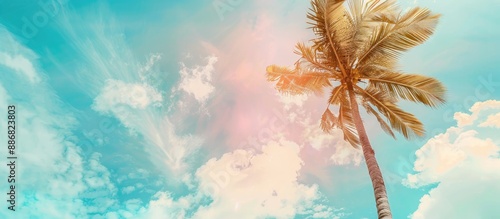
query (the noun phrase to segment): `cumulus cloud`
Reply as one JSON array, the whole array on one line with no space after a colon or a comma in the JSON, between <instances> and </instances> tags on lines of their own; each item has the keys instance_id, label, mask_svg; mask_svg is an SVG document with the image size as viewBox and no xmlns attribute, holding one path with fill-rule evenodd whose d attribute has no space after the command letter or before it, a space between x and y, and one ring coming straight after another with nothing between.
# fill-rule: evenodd
<instances>
[{"instance_id":1,"label":"cumulus cloud","mask_svg":"<svg viewBox=\"0 0 500 219\"><path fill-rule=\"evenodd\" d=\"M299 146L292 142L282 140L278 142L271 141L263 147L260 155L244 150L238 150L224 155L219 159L211 159L195 173L200 180L200 187L209 193L214 200L210 205L202 207L195 213L196 218L220 218L224 217L253 218L267 217L282 218L290 218L298 214L303 214L306 210L315 207L314 202L320 199L320 194L316 185L309 186L302 184L297 181L299 171L303 164L299 156ZM330 209L316 209L321 213L326 214Z\"/></svg>"},{"instance_id":2,"label":"cumulus cloud","mask_svg":"<svg viewBox=\"0 0 500 219\"><path fill-rule=\"evenodd\" d=\"M458 127L462 127L470 125L474 124L472 123L477 120L481 112L489 110L496 110L500 109L500 101L496 100L489 100L482 102L478 102L473 105L470 110L471 114L464 113L460 112L455 113L454 117L457 122Z\"/></svg>"},{"instance_id":3,"label":"cumulus cloud","mask_svg":"<svg viewBox=\"0 0 500 219\"><path fill-rule=\"evenodd\" d=\"M451 127L444 133L438 135L430 140L416 152L417 158L414 165L415 174L409 174L404 183L408 186L416 188L428 185L438 185L421 198L418 208L410 217L415 219L426 218L497 218L500 214L500 209L494 206L500 194L500 171L500 139L497 134L499 130L499 122L495 119L500 111L500 101L491 100L474 104L469 113L457 113L455 117L458 123L457 127ZM473 201L481 199L481 202Z\"/></svg>"},{"instance_id":4,"label":"cumulus cloud","mask_svg":"<svg viewBox=\"0 0 500 219\"><path fill-rule=\"evenodd\" d=\"M192 180L198 182L194 194L175 199L168 192L159 192L151 202L137 212L137 217L142 218L168 217L173 218L240 218L244 219L263 218L293 218L299 214L313 218L337 218L344 214L340 211L327 206L327 201L320 193L317 185L306 185L298 182L298 173L303 164L299 156L299 147L296 143L284 140L272 141L263 146L261 153L248 150L237 150L225 154L218 158L211 159L197 170ZM206 197L210 197L211 201L207 201Z\"/></svg>"},{"instance_id":5,"label":"cumulus cloud","mask_svg":"<svg viewBox=\"0 0 500 219\"><path fill-rule=\"evenodd\" d=\"M499 113L492 115L488 116L488 118L484 122L479 125L479 127L493 127L500 128L500 113Z\"/></svg>"},{"instance_id":6,"label":"cumulus cloud","mask_svg":"<svg viewBox=\"0 0 500 219\"><path fill-rule=\"evenodd\" d=\"M155 218L186 218L187 211L192 205L194 200L193 196L182 197L178 199L174 199L168 192L158 192L147 205L146 207L141 207L137 212L131 213L131 217L144 219Z\"/></svg>"}]
</instances>

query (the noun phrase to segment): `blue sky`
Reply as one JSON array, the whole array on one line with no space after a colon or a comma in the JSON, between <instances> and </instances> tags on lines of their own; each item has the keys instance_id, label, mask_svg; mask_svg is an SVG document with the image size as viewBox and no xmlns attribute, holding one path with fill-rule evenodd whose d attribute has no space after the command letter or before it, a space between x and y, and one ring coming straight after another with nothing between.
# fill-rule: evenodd
<instances>
[{"instance_id":1,"label":"blue sky","mask_svg":"<svg viewBox=\"0 0 500 219\"><path fill-rule=\"evenodd\" d=\"M69 1L15 1L0 0L0 110L14 104L17 109L18 138L17 210L11 213L4 204L0 210L0 218L357 218L373 218L376 212L371 184L361 154L343 142L340 131L326 136L318 127L326 97L310 96L290 97L278 94L264 76L266 66L271 64L290 65L297 59L293 51L295 43L307 41L312 35L306 24L305 14L309 6L308 1L223 1ZM447 104L434 109L403 102L403 108L415 114L426 125L426 138L408 141L400 136L395 140L384 134L370 117L364 120L385 178L394 218L500 218L497 198L500 194L500 139L497 134L500 127L500 81L497 51L500 47L499 0L464 1L400 1L400 7L423 6L443 15L435 33L427 42L404 55L400 63L400 70L436 77L447 86ZM1 179L0 188L5 192L9 185ZM0 175L7 178L7 168L0 168ZM0 130L6 130L7 123L2 119Z\"/></svg>"}]
</instances>

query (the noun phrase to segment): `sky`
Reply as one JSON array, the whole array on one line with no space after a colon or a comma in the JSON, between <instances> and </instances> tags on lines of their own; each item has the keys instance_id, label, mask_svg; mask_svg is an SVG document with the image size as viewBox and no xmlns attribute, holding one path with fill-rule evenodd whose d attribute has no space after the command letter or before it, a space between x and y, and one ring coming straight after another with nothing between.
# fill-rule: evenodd
<instances>
[{"instance_id":1,"label":"sky","mask_svg":"<svg viewBox=\"0 0 500 219\"><path fill-rule=\"evenodd\" d=\"M6 115L11 104L16 106L16 195L15 212L8 209L9 204L4 201L0 209L0 218L191 218L195 219L226 218L254 219L283 218L377 218L371 182L361 153L345 142L339 129L328 135L320 131L319 122L328 97L312 95L289 96L278 93L265 77L266 66L273 64L290 66L299 58L292 52L296 43L309 41L313 35L306 22L309 1L286 0L136 1L23 0L17 1L0 0L0 112ZM447 87L446 104L434 109L406 102L401 102L402 108L416 115L426 125L426 137L409 141L399 135L395 141L380 129L374 119L362 113L367 131L384 177L394 218L431 219L438 218L500 218L500 136L500 56L497 51L500 47L500 1L398 0L402 9L419 6L442 14L435 34L425 43L402 56L398 67L403 71L435 77ZM3 137L0 174L0 190L5 194L9 191L7 159L7 139ZM0 132L8 132L6 116L0 121Z\"/></svg>"}]
</instances>

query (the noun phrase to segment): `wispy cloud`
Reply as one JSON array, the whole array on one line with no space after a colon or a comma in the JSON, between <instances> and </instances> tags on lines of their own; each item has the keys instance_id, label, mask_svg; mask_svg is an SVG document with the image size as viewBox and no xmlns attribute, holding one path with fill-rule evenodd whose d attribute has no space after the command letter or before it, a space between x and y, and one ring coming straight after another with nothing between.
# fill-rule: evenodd
<instances>
[{"instance_id":1,"label":"wispy cloud","mask_svg":"<svg viewBox=\"0 0 500 219\"><path fill-rule=\"evenodd\" d=\"M41 77L40 69L36 68L38 61L34 52L21 45L8 31L0 27L0 42L8 42L16 47L0 47L0 53L5 55L0 57L0 67L7 65L8 69L0 77L2 82L16 81L16 83L0 84L0 108L7 109L7 105L16 105L18 115L16 119L18 141L16 150L20 165L18 165L16 186L17 188L16 217L23 218L38 217L42 216L53 218L82 218L105 211L116 204L114 193L114 186L109 177L110 173L100 162L99 154L95 153L88 159L83 158L77 139L72 132L77 121L73 115L59 100L50 86L46 82L40 81L36 84L30 74L20 78L14 74L20 70L12 67L12 63L9 63L9 57L25 57L21 65L29 67L30 73L36 73L36 78ZM89 200L84 195L97 191L104 191L100 198ZM13 214L6 208L1 208L0 215L4 218L10 218ZM0 124L1 130L6 130L6 122ZM7 182L2 180L1 187L7 188ZM5 167L0 172L6 176ZM27 88L25 84L32 84Z\"/></svg>"},{"instance_id":2,"label":"wispy cloud","mask_svg":"<svg viewBox=\"0 0 500 219\"><path fill-rule=\"evenodd\" d=\"M73 48L77 52L80 60L85 60L85 65L80 68L75 68L71 65L72 71L78 71L78 83L89 96L94 99L93 109L101 113L114 116L125 126L130 129L132 136L137 135L145 140L144 145L144 150L150 153L151 159L159 169L168 169L175 172L187 167L185 161L186 157L198 149L201 143L201 139L188 133L184 136L178 135L176 125L172 123L169 103L165 100L169 95L166 87L156 87L157 83L149 76L162 73L155 71L154 65L161 59L161 54L152 53L145 63L133 56L130 48L122 37L123 30L113 20L108 10L103 6L98 8L101 15L106 14L106 18L96 16L95 12L81 13L77 14L67 9L60 20L61 34L67 37ZM210 89L214 89L205 81L210 79L210 74L213 68L209 66L208 69L199 71L195 69L194 78L189 78L186 68L181 68L181 75L185 72L186 80L180 84L181 88L204 101L207 96L197 92L196 87L198 82ZM74 23L82 24L75 29ZM208 64L213 66L213 60ZM107 22L101 22L104 18Z\"/></svg>"}]
</instances>

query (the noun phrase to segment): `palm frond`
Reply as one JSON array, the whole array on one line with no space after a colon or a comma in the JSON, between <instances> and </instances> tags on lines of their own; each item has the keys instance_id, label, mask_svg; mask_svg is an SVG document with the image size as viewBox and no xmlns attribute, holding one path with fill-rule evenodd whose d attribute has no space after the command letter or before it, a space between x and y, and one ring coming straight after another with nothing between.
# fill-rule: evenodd
<instances>
[{"instance_id":1,"label":"palm frond","mask_svg":"<svg viewBox=\"0 0 500 219\"><path fill-rule=\"evenodd\" d=\"M381 22L376 22L379 17L384 17L393 15L397 7L394 0L373 0L369 1L359 0L348 0L348 6L350 18L354 30L352 38L353 42L350 49L350 54L353 58L351 60L350 66L354 67L357 61L356 56L356 52L359 48L363 47L366 42L370 37L372 33L373 28Z\"/></svg>"},{"instance_id":2,"label":"palm frond","mask_svg":"<svg viewBox=\"0 0 500 219\"><path fill-rule=\"evenodd\" d=\"M387 94L407 100L421 103L428 106L435 107L444 102L445 89L441 82L433 78L421 75L405 74L390 72L385 72L381 74L370 76L362 76L361 79L367 79L371 82L369 86L374 86L375 89L387 92Z\"/></svg>"},{"instance_id":3,"label":"palm frond","mask_svg":"<svg viewBox=\"0 0 500 219\"><path fill-rule=\"evenodd\" d=\"M422 137L425 133L423 125L415 116L400 109L395 103L391 101L392 97L388 96L386 92L376 89L372 87L367 87L367 89L364 89L356 85L355 86L355 91L364 98L364 100L376 107L378 111L382 113L388 120L392 128L401 133L405 138L409 139L415 136Z\"/></svg>"},{"instance_id":4,"label":"palm frond","mask_svg":"<svg viewBox=\"0 0 500 219\"><path fill-rule=\"evenodd\" d=\"M360 0L347 0L348 6L348 10L354 29L356 29L356 35L359 35L362 31L375 25L378 23L373 21L379 21L380 17L384 17L393 15L398 8L394 0L372 0L368 1Z\"/></svg>"},{"instance_id":5,"label":"palm frond","mask_svg":"<svg viewBox=\"0 0 500 219\"><path fill-rule=\"evenodd\" d=\"M425 42L433 33L438 21L439 15L433 14L427 9L418 7L412 9L406 13L394 19L387 16L383 17L384 22L380 22L380 24L374 28L369 39L364 46L360 47L357 57L359 57L358 62L361 65L372 62L375 60L380 60L380 56L386 59L395 59L403 52Z\"/></svg>"},{"instance_id":6,"label":"palm frond","mask_svg":"<svg viewBox=\"0 0 500 219\"><path fill-rule=\"evenodd\" d=\"M391 128L387 123L383 117L374 109L373 108L368 102L364 101L363 100L362 104L365 109L366 109L367 113L375 116L381 127L383 131L390 135L391 136L395 139L396 139L395 135Z\"/></svg>"},{"instance_id":7,"label":"palm frond","mask_svg":"<svg viewBox=\"0 0 500 219\"><path fill-rule=\"evenodd\" d=\"M340 105L341 103L341 94L342 96L345 92L345 87L344 85L340 85L332 89L330 97L328 101L329 104L334 105Z\"/></svg>"},{"instance_id":8,"label":"palm frond","mask_svg":"<svg viewBox=\"0 0 500 219\"><path fill-rule=\"evenodd\" d=\"M350 105L350 101L348 99L347 91L344 91L344 94L340 97L342 97L341 102L339 109L338 126L340 127L343 132L345 141L355 148L358 149L360 148L360 141L357 130L355 126L354 121L352 109Z\"/></svg>"},{"instance_id":9,"label":"palm frond","mask_svg":"<svg viewBox=\"0 0 500 219\"><path fill-rule=\"evenodd\" d=\"M310 21L308 22L313 30L317 38L311 41L314 43L313 48L320 48L326 51L324 53L330 55L329 59L334 60L335 65L343 74L347 74L344 67L348 62L349 57L344 50L352 41L352 37L353 28L351 28L351 23L348 18L348 13L343 4L345 0L311 0L311 11L307 13L307 17Z\"/></svg>"},{"instance_id":10,"label":"palm frond","mask_svg":"<svg viewBox=\"0 0 500 219\"><path fill-rule=\"evenodd\" d=\"M329 56L320 51L322 50L314 49L309 46L307 46L303 43L297 43L295 53L302 57L296 63L297 66L306 67L311 69L315 69L317 71L325 71L330 74L334 75L332 72L337 73L336 76L340 72L335 72L334 68L330 67L336 65L327 57Z\"/></svg>"},{"instance_id":11,"label":"palm frond","mask_svg":"<svg viewBox=\"0 0 500 219\"><path fill-rule=\"evenodd\" d=\"M385 15L394 14L396 9L398 9L397 5L395 0L370 0L366 1L365 6L363 12L364 16L373 19L372 16L383 15Z\"/></svg>"},{"instance_id":12,"label":"palm frond","mask_svg":"<svg viewBox=\"0 0 500 219\"><path fill-rule=\"evenodd\" d=\"M325 132L330 133L333 129L338 123L338 118L327 108L323 114L322 117L320 125L321 129Z\"/></svg>"},{"instance_id":13,"label":"palm frond","mask_svg":"<svg viewBox=\"0 0 500 219\"><path fill-rule=\"evenodd\" d=\"M324 88L332 86L329 80L331 75L320 72L309 71L305 71L298 69L294 69L292 70L287 68L274 65L271 65L266 68L267 73L266 74L268 81L276 81L276 89L281 92L288 94L295 95L310 93L321 94Z\"/></svg>"}]
</instances>

